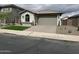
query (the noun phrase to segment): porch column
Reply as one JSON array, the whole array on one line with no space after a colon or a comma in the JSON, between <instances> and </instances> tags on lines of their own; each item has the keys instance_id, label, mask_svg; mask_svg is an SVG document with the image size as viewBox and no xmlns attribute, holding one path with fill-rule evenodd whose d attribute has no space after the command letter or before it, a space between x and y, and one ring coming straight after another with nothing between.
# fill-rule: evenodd
<instances>
[{"instance_id":1,"label":"porch column","mask_svg":"<svg viewBox=\"0 0 79 59\"><path fill-rule=\"evenodd\" d=\"M57 27L59 25L60 27L62 23L61 22L60 15L57 15Z\"/></svg>"},{"instance_id":2,"label":"porch column","mask_svg":"<svg viewBox=\"0 0 79 59\"><path fill-rule=\"evenodd\" d=\"M60 27L62 25L61 18L60 20Z\"/></svg>"}]
</instances>

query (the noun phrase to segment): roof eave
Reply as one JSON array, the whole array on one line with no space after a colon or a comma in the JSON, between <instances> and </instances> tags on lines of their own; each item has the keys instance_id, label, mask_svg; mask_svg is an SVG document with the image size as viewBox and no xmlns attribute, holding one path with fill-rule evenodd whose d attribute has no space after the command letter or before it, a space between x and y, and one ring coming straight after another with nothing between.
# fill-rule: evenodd
<instances>
[{"instance_id":1,"label":"roof eave","mask_svg":"<svg viewBox=\"0 0 79 59\"><path fill-rule=\"evenodd\" d=\"M22 10L26 10L25 9L20 7L13 4L9 4L9 5L0 6L1 8L12 7L18 8Z\"/></svg>"}]
</instances>

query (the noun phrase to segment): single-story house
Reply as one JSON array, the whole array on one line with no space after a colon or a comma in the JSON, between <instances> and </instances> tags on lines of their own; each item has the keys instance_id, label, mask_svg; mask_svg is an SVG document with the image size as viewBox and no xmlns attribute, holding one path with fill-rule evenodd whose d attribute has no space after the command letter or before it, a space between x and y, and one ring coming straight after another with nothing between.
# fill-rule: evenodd
<instances>
[{"instance_id":1,"label":"single-story house","mask_svg":"<svg viewBox=\"0 0 79 59\"><path fill-rule=\"evenodd\" d=\"M20 13L21 17L21 21L23 24L27 23L31 23L35 25L53 25L57 26L57 17L62 14L58 12L54 12L54 11L50 13L48 12L44 12L40 13L42 12L36 13L26 10Z\"/></svg>"},{"instance_id":2,"label":"single-story house","mask_svg":"<svg viewBox=\"0 0 79 59\"><path fill-rule=\"evenodd\" d=\"M57 20L62 13L53 11L51 12L45 11L36 13L26 10L24 11L23 11L20 13L21 17L21 21L23 25L26 25L27 23L31 24L35 26L40 26L38 27L37 28L35 31L45 32L56 33L57 25Z\"/></svg>"},{"instance_id":3,"label":"single-story house","mask_svg":"<svg viewBox=\"0 0 79 59\"><path fill-rule=\"evenodd\" d=\"M12 5L8 5L0 6L0 13L11 13L10 17L9 17L7 21L6 19L6 23L18 23L23 25L30 24L34 26L41 25L39 26L47 27L42 30L47 29L47 31L51 31L56 32L57 25L59 16L63 13L61 13L59 12L54 10L50 11L52 10L45 10L37 12L30 11L18 6L11 4ZM2 19L1 22L4 22ZM55 31L53 31L54 28ZM52 30L49 30L50 29Z\"/></svg>"},{"instance_id":4,"label":"single-story house","mask_svg":"<svg viewBox=\"0 0 79 59\"><path fill-rule=\"evenodd\" d=\"M61 15L62 13L58 12L54 10L42 10L43 11L33 12L33 11L30 11L18 6L11 4L11 5L4 5L4 6L0 6L0 13L10 13L9 18L5 21L5 23L13 23L13 24L16 23L16 24L19 23L19 24L26 26L27 24L30 24L34 26L38 26L39 25L43 29L40 29L40 30L43 30L42 32L44 32L44 31L47 32L47 31L49 32L50 31L50 32L53 32L56 33L57 24L58 23L57 20L59 16ZM0 20L1 23L4 22L4 20ZM38 28L37 29L38 29ZM45 30L46 30L46 31Z\"/></svg>"},{"instance_id":5,"label":"single-story house","mask_svg":"<svg viewBox=\"0 0 79 59\"><path fill-rule=\"evenodd\" d=\"M33 11L30 11L18 6L11 4L10 5L3 5L3 6L0 6L0 13L10 13L10 17L8 19L6 18L7 20L5 21L5 23L17 23L22 25L30 24L34 26L38 26L39 25L39 26L43 26L44 28L42 28L44 32L46 30L47 31L49 32L49 31L52 32L53 31L54 33L57 33L59 31L60 34L60 31L59 30L61 30L61 32L66 32L66 33L71 30L72 31L72 30L75 30L76 31L76 29L73 29L73 28L70 29L67 29L70 28L69 26L72 26L72 27L77 28L79 26L79 13L77 12L76 13L72 13L71 16L67 16L67 15L64 17L62 18L61 17L63 13L60 13L61 12L55 11L55 10L42 10L43 11L33 12ZM4 20L0 20L0 23L4 22ZM59 29L59 27L62 27L62 28ZM66 26L68 26L68 28L66 28ZM65 27L62 27L62 26L65 26ZM74 16L73 14L75 14ZM65 28L65 29L63 29L63 28ZM64 30L67 30L67 31ZM63 29L63 31L62 30ZM73 15L73 16L72 16ZM61 18L61 19L60 18ZM45 30L44 29L45 29ZM47 30L46 29L47 29Z\"/></svg>"},{"instance_id":6,"label":"single-story house","mask_svg":"<svg viewBox=\"0 0 79 59\"><path fill-rule=\"evenodd\" d=\"M14 21L18 20L17 21L20 19L22 24L31 23L33 23L35 26L36 24L43 25L56 25L57 21L57 18L60 14L61 16L61 13L56 11L48 11L50 10L39 12L41 11L37 12L34 12L30 11L18 6L11 4L9 5L0 6L0 13L3 12L7 13L11 13L11 15L9 19L12 20L16 20ZM8 19L8 21L9 21L9 20Z\"/></svg>"},{"instance_id":7,"label":"single-story house","mask_svg":"<svg viewBox=\"0 0 79 59\"><path fill-rule=\"evenodd\" d=\"M11 4L10 5L3 5L3 6L0 6L0 13L10 13L10 15L8 19L6 18L7 20L5 21L5 23L17 23L26 26L26 24L30 24L34 26L39 26L39 27L37 27L37 30L39 28L39 30L42 30L42 32L51 32L51 33L53 32L53 33L64 33L65 34L65 33L76 32L78 27L79 27L79 11L70 13L70 15L66 14L64 16L63 13L60 13L61 12L55 11L55 10L42 10L43 11L33 12L33 11L30 11L18 6ZM3 23L4 22L4 20L0 20L0 23ZM43 26L41 27L42 29L39 28L40 26Z\"/></svg>"}]
</instances>

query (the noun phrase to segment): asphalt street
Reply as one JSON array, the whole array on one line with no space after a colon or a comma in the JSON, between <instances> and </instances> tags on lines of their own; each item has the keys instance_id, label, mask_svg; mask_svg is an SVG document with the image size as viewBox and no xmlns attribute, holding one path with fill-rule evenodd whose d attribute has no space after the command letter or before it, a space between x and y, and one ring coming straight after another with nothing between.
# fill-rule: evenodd
<instances>
[{"instance_id":1,"label":"asphalt street","mask_svg":"<svg viewBox=\"0 0 79 59\"><path fill-rule=\"evenodd\" d=\"M36 37L22 36L13 34L3 33L4 34L0 34L0 54L78 54L79 52L79 42L68 41L60 40L51 39L45 38Z\"/></svg>"}]
</instances>

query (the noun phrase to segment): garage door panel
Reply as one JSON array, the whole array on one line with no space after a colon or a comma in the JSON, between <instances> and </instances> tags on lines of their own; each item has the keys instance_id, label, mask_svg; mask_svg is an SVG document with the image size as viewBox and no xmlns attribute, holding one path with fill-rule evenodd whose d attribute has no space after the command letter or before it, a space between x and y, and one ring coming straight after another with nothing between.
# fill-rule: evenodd
<instances>
[{"instance_id":1,"label":"garage door panel","mask_svg":"<svg viewBox=\"0 0 79 59\"><path fill-rule=\"evenodd\" d=\"M42 25L56 25L56 21L57 23L56 18L57 17L40 17L39 19L39 23L37 24Z\"/></svg>"}]
</instances>

